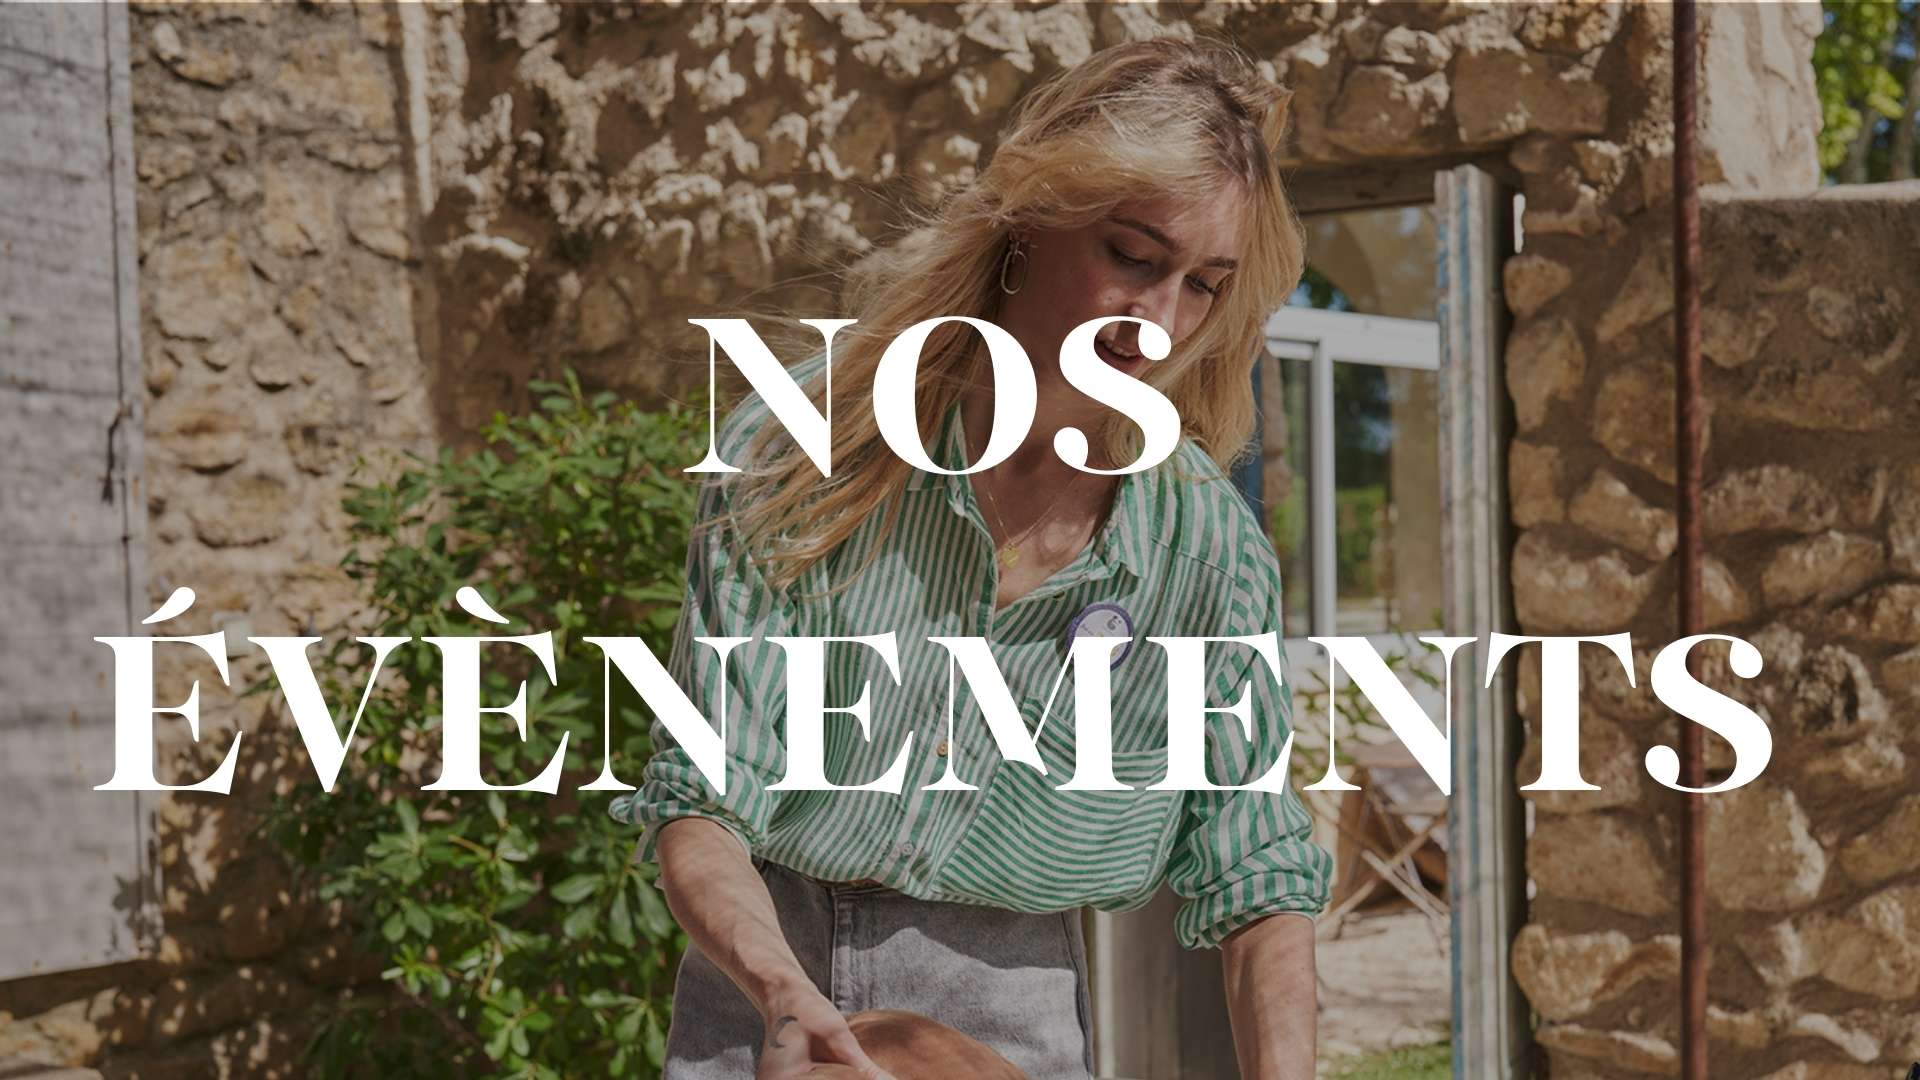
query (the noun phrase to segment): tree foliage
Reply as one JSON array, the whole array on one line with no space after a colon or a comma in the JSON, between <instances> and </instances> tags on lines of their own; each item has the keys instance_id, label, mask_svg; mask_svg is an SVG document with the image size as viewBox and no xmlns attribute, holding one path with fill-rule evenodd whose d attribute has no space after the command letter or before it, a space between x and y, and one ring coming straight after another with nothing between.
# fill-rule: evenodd
<instances>
[{"instance_id":1,"label":"tree foliage","mask_svg":"<svg viewBox=\"0 0 1920 1080\"><path fill-rule=\"evenodd\" d=\"M630 862L634 833L604 812L609 793L576 791L599 774L604 752L628 783L647 755L647 713L620 679L610 710L613 747L603 739L603 654L578 637L636 635L664 657L683 588L683 564L696 487L679 470L704 450L704 413L678 408L647 414L605 392L588 397L570 371L564 383L534 382L538 410L516 419L495 415L479 453L413 461L391 482L351 485L346 502L355 546L343 563L362 590L382 636L554 634L557 682L550 683L529 649L500 643L486 649L482 706L508 705L525 682L526 737L496 713L482 724L482 771L490 784L520 784L539 774L566 738L561 793L422 791L439 773L440 652L418 639L393 651L369 695L342 775L330 795L310 778L279 799L269 820L277 839L313 877L322 899L340 898L362 928L363 947L383 957L387 992L347 994L311 1048L318 1075L515 1076L655 1075L662 1060L671 978L684 942L647 868ZM345 638L331 644L321 685L349 721L372 668L372 649ZM452 603L460 586L473 585L512 626L478 624Z\"/></svg>"},{"instance_id":2,"label":"tree foliage","mask_svg":"<svg viewBox=\"0 0 1920 1080\"><path fill-rule=\"evenodd\" d=\"M1920 105L1920 73L1916 73L1915 54L1920 35L1920 0L1824 0L1825 29L1815 45L1814 63L1824 125L1818 141L1822 167L1831 179L1845 183L1908 178L1916 174L1916 141L1912 135Z\"/></svg>"}]
</instances>

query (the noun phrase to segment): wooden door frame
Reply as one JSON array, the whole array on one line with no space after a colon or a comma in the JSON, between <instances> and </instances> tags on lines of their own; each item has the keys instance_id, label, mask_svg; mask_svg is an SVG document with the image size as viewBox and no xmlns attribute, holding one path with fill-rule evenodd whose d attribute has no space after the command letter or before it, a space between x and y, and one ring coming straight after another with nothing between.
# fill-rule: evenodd
<instances>
[{"instance_id":1,"label":"wooden door frame","mask_svg":"<svg viewBox=\"0 0 1920 1080\"><path fill-rule=\"evenodd\" d=\"M1488 635L1514 629L1508 572L1512 539L1506 489L1506 460L1512 425L1502 363L1506 320L1500 264L1513 248L1513 192L1495 174L1472 163L1436 171L1434 183L1438 259L1436 289L1442 355L1440 411L1446 633L1478 638L1468 676L1451 680L1453 787L1448 817L1451 933L1453 1076L1501 1080L1526 1076L1532 1038L1526 1002L1511 974L1511 944L1526 919L1525 818L1514 775L1522 744L1510 673L1503 671L1487 686L1482 685Z\"/></svg>"}]
</instances>

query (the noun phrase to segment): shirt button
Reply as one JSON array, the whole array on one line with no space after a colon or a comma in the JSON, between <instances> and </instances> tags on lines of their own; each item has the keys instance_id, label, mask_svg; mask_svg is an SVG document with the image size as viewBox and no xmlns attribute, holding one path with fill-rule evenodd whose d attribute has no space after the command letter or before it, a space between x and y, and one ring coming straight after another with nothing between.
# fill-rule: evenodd
<instances>
[{"instance_id":1,"label":"shirt button","mask_svg":"<svg viewBox=\"0 0 1920 1080\"><path fill-rule=\"evenodd\" d=\"M936 755L943 758L949 755L949 742L943 739L938 745L936 749Z\"/></svg>"},{"instance_id":2,"label":"shirt button","mask_svg":"<svg viewBox=\"0 0 1920 1080\"><path fill-rule=\"evenodd\" d=\"M915 845L910 842L901 842L895 846L895 853L898 858L909 858L915 853Z\"/></svg>"}]
</instances>

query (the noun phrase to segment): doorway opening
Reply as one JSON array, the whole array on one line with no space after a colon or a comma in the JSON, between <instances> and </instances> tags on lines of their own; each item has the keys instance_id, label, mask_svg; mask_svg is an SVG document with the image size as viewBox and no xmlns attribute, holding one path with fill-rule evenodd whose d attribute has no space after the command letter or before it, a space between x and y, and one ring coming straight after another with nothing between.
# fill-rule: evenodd
<instances>
[{"instance_id":1,"label":"doorway opening","mask_svg":"<svg viewBox=\"0 0 1920 1080\"><path fill-rule=\"evenodd\" d=\"M1511 770L1518 746L1507 685L1444 687L1444 675L1421 635L1484 636L1512 629L1505 585L1504 437L1509 427L1498 353L1505 320L1498 290L1500 262L1512 251L1516 217L1511 191L1494 175L1470 164L1404 171L1376 184L1311 177L1294 185L1308 236L1308 272L1294 298L1270 318L1252 389L1261 409L1260 451L1234 477L1271 533L1287 585L1279 613L1295 700L1296 780L1301 788L1325 775L1327 725L1337 717L1339 772L1362 792L1301 792L1316 816L1316 839L1336 857L1333 899L1318 925L1321 1075L1338 1076L1364 1062L1396 1076L1516 1076L1530 1042L1524 1006L1508 972L1507 948L1522 919L1520 813ZM1236 1077L1218 952L1179 950L1170 926L1181 899L1164 889L1148 906L1126 914L1088 913L1097 1074L1141 1080ZM1307 637L1366 636L1436 721L1452 706L1453 799L1442 795L1344 678L1330 685L1326 654Z\"/></svg>"},{"instance_id":2,"label":"doorway opening","mask_svg":"<svg viewBox=\"0 0 1920 1080\"><path fill-rule=\"evenodd\" d=\"M1308 215L1308 273L1290 303L1270 318L1260 372L1263 437L1261 492L1287 588L1284 624L1295 699L1296 780L1316 822L1316 840L1336 857L1329 907L1317 924L1321 1074L1332 1076L1364 1068L1417 1076L1449 1068L1451 1008L1450 928L1447 901L1446 800L1348 683L1332 681L1325 655L1308 636L1366 636L1433 714L1444 705L1429 650L1418 638L1444 632L1439 421L1440 334L1436 318L1437 244L1431 203ZM1328 733L1337 727L1338 771L1360 791L1305 790L1328 772Z\"/></svg>"}]
</instances>

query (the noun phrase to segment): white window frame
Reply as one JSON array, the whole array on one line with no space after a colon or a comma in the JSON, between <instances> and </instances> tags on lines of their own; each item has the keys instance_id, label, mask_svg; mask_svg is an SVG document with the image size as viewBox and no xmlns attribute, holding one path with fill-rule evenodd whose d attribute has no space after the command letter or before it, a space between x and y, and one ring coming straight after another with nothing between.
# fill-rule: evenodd
<instances>
[{"instance_id":1,"label":"white window frame","mask_svg":"<svg viewBox=\"0 0 1920 1080\"><path fill-rule=\"evenodd\" d=\"M1334 364L1347 363L1438 372L1441 365L1439 326L1436 322L1287 306L1272 314L1265 327L1267 352L1278 362L1308 364L1308 456L1306 481L1309 560L1309 634L1323 636L1337 634L1337 568ZM1288 639L1289 657L1310 656L1318 649L1303 639ZM1380 643L1400 640L1398 634L1379 634Z\"/></svg>"}]
</instances>

